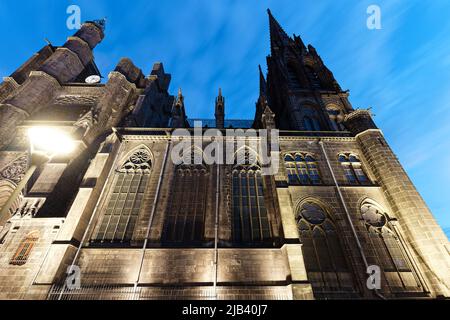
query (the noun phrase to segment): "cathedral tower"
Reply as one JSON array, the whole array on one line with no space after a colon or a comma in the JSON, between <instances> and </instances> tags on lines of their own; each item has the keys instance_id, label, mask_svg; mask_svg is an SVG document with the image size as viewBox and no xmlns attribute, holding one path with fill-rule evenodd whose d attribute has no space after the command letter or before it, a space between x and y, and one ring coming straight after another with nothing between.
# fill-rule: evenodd
<instances>
[{"instance_id":1,"label":"cathedral tower","mask_svg":"<svg viewBox=\"0 0 450 320\"><path fill-rule=\"evenodd\" d=\"M325 65L313 46L309 45L306 47L299 36L289 37L273 16L269 9L270 41L271 55L267 57L268 72L267 79L267 86L264 90L270 105L277 117L277 124L279 129L309 131L325 131L342 130L343 115L352 109L347 99L348 94L342 91L331 72ZM328 105L328 101L336 99L340 101L339 105L333 106Z\"/></svg>"}]
</instances>

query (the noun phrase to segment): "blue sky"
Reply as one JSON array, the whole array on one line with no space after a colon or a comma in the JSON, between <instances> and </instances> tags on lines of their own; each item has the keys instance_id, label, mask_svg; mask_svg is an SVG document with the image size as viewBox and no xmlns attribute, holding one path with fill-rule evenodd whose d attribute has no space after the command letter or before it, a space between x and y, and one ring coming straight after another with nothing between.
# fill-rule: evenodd
<instances>
[{"instance_id":1,"label":"blue sky","mask_svg":"<svg viewBox=\"0 0 450 320\"><path fill-rule=\"evenodd\" d=\"M0 52L0 76L7 76L42 46L45 37L58 46L74 32L66 28L66 8L72 4L80 5L82 20L108 17L106 38L95 50L96 63L105 77L123 56L130 57L147 75L155 61L162 61L167 72L172 74L171 92L175 93L178 87L182 87L189 117L213 117L215 96L220 85L226 97L227 118L252 118L258 93L258 63L265 67L265 58L269 51L268 17L265 9L270 8L288 34L300 34L306 43L312 43L344 89L350 89L350 100L355 108L372 107L376 121L407 171L442 226L450 233L450 210L447 202L450 197L450 106L450 43L448 36L450 29L450 0L423 1L419 0L357 0L319 0L263 1L259 0L123 1L68 1L64 0L28 1L11 1L1 0L0 5L0 20L3 48ZM366 8L372 4L380 5L382 15L382 30L369 30L366 26Z\"/></svg>"}]
</instances>

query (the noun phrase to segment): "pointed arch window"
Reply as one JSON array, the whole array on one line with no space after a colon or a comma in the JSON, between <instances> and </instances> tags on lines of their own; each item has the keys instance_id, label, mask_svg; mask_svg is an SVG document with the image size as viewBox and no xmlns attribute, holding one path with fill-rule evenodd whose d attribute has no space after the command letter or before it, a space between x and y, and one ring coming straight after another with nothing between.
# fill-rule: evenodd
<instances>
[{"instance_id":1,"label":"pointed arch window","mask_svg":"<svg viewBox=\"0 0 450 320\"><path fill-rule=\"evenodd\" d=\"M264 199L264 185L259 164L255 161L249 161L250 153L245 153L246 160L237 162L243 164L238 164L233 167L232 180L232 185L233 205L232 209L233 221L233 237L235 242L259 242L271 239L271 234L270 225Z\"/></svg>"},{"instance_id":2,"label":"pointed arch window","mask_svg":"<svg viewBox=\"0 0 450 320\"><path fill-rule=\"evenodd\" d=\"M291 155L287 154L284 159L285 161L286 171L288 178L288 183L293 185L298 184L299 179L298 176L296 168L296 166L294 158Z\"/></svg>"},{"instance_id":3,"label":"pointed arch window","mask_svg":"<svg viewBox=\"0 0 450 320\"><path fill-rule=\"evenodd\" d=\"M10 261L10 264L15 265L24 265L28 260L32 250L39 238L39 233L38 231L34 231L26 236L22 241L19 246L14 255Z\"/></svg>"},{"instance_id":4,"label":"pointed arch window","mask_svg":"<svg viewBox=\"0 0 450 320\"><path fill-rule=\"evenodd\" d=\"M101 216L92 238L93 242L119 243L128 242L131 240L136 222L142 205L144 193L150 176L152 166L150 152L145 148L140 148L132 153L119 169L114 174L112 188L110 189L109 194Z\"/></svg>"},{"instance_id":5,"label":"pointed arch window","mask_svg":"<svg viewBox=\"0 0 450 320\"><path fill-rule=\"evenodd\" d=\"M297 153L293 154L286 154L284 159L288 177L289 184L294 185L318 185L322 184L322 182L319 171L317 162L313 156L308 154L302 153Z\"/></svg>"},{"instance_id":6,"label":"pointed arch window","mask_svg":"<svg viewBox=\"0 0 450 320\"><path fill-rule=\"evenodd\" d=\"M340 154L338 158L339 161L343 167L345 176L348 183L352 185L367 185L371 183L362 167L362 164L357 155L351 154Z\"/></svg>"},{"instance_id":7,"label":"pointed arch window","mask_svg":"<svg viewBox=\"0 0 450 320\"><path fill-rule=\"evenodd\" d=\"M420 282L416 280L416 276L411 264L406 253L406 250L397 233L389 221L387 215L381 207L371 200L365 200L362 204L360 210L371 240L383 270L386 274L388 283L394 290L400 288L407 288L416 290L420 288Z\"/></svg>"},{"instance_id":8,"label":"pointed arch window","mask_svg":"<svg viewBox=\"0 0 450 320\"><path fill-rule=\"evenodd\" d=\"M188 151L192 153L191 158L191 164L184 164L178 165L175 169L175 175L172 186L172 195L166 213L162 237L163 242L171 243L176 242L186 243L191 242L196 243L204 240L204 229L206 212L207 198L209 191L209 172L207 168L204 164L197 164L199 159L203 159L201 152Z\"/></svg>"},{"instance_id":9,"label":"pointed arch window","mask_svg":"<svg viewBox=\"0 0 450 320\"><path fill-rule=\"evenodd\" d=\"M327 212L320 205L313 201L307 201L301 205L298 215L297 221L300 238L302 245L303 254L308 277L311 282L314 289L319 291L340 290L347 290L352 289L353 283L349 274L348 266L337 234L335 225Z\"/></svg>"}]
</instances>

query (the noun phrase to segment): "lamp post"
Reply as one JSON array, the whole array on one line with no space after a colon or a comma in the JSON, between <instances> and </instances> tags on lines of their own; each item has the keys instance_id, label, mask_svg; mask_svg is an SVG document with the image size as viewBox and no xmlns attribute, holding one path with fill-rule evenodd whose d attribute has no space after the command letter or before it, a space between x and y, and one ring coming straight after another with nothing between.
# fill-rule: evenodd
<instances>
[{"instance_id":1,"label":"lamp post","mask_svg":"<svg viewBox=\"0 0 450 320\"><path fill-rule=\"evenodd\" d=\"M50 161L54 156L68 154L74 150L75 146L74 140L66 133L59 129L48 127L33 127L28 130L28 134L30 142L30 165L25 174L11 195L1 209L0 217L6 216L9 212L13 203L15 202L33 174L38 167Z\"/></svg>"}]
</instances>

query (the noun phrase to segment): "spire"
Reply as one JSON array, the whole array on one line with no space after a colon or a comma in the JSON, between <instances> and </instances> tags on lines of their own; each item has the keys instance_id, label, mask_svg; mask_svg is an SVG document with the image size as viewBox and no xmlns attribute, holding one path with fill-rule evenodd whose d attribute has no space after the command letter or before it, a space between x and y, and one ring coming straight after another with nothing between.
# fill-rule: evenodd
<instances>
[{"instance_id":1,"label":"spire","mask_svg":"<svg viewBox=\"0 0 450 320\"><path fill-rule=\"evenodd\" d=\"M271 47L272 51L275 48L288 43L291 39L289 37L278 22L274 17L271 12L269 8L267 10L269 17L270 35Z\"/></svg>"},{"instance_id":2,"label":"spire","mask_svg":"<svg viewBox=\"0 0 450 320\"><path fill-rule=\"evenodd\" d=\"M311 55L316 56L318 56L317 52L315 48L316 47L313 47L310 43L308 46L308 51Z\"/></svg>"},{"instance_id":3,"label":"spire","mask_svg":"<svg viewBox=\"0 0 450 320\"><path fill-rule=\"evenodd\" d=\"M259 72L260 84L259 82L260 88L260 96L266 96L266 81L260 65L259 66Z\"/></svg>"},{"instance_id":4,"label":"spire","mask_svg":"<svg viewBox=\"0 0 450 320\"><path fill-rule=\"evenodd\" d=\"M216 127L219 128L224 128L225 108L225 99L222 95L222 91L219 87L219 92L215 102L215 111Z\"/></svg>"},{"instance_id":5,"label":"spire","mask_svg":"<svg viewBox=\"0 0 450 320\"><path fill-rule=\"evenodd\" d=\"M182 94L182 90L183 89L179 88L178 93L175 104L179 106L184 106L184 98Z\"/></svg>"},{"instance_id":6,"label":"spire","mask_svg":"<svg viewBox=\"0 0 450 320\"><path fill-rule=\"evenodd\" d=\"M302 51L302 52L306 51L306 47L300 36L298 36L294 34L294 42L295 42L297 46L299 46Z\"/></svg>"},{"instance_id":7,"label":"spire","mask_svg":"<svg viewBox=\"0 0 450 320\"><path fill-rule=\"evenodd\" d=\"M186 127L186 117L184 103L184 98L182 94L181 88L179 88L177 97L176 98L173 105L171 118L170 122L170 126L173 128L181 128Z\"/></svg>"},{"instance_id":8,"label":"spire","mask_svg":"<svg viewBox=\"0 0 450 320\"><path fill-rule=\"evenodd\" d=\"M219 86L218 95L216 98L216 105L219 104L225 105L224 104L225 100L223 96L222 95L222 90Z\"/></svg>"},{"instance_id":9,"label":"spire","mask_svg":"<svg viewBox=\"0 0 450 320\"><path fill-rule=\"evenodd\" d=\"M89 23L93 23L98 27L104 32L105 31L107 18L105 16L104 18L90 21L86 21Z\"/></svg>"},{"instance_id":10,"label":"spire","mask_svg":"<svg viewBox=\"0 0 450 320\"><path fill-rule=\"evenodd\" d=\"M275 115L272 111L267 103L267 101L264 101L265 106L264 111L261 117L261 121L264 129L275 129L276 125L275 124Z\"/></svg>"}]
</instances>

